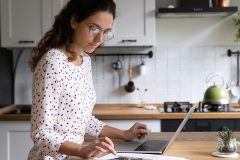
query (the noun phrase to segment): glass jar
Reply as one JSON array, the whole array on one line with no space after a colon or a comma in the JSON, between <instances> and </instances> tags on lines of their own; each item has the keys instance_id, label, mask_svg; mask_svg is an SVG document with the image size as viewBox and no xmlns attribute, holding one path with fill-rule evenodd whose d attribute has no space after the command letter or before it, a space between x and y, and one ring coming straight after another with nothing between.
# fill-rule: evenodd
<instances>
[{"instance_id":1,"label":"glass jar","mask_svg":"<svg viewBox=\"0 0 240 160\"><path fill-rule=\"evenodd\" d=\"M217 147L217 151L221 153L235 153L237 151L237 147L236 138L233 138L227 141L222 140L224 139L218 138Z\"/></svg>"}]
</instances>

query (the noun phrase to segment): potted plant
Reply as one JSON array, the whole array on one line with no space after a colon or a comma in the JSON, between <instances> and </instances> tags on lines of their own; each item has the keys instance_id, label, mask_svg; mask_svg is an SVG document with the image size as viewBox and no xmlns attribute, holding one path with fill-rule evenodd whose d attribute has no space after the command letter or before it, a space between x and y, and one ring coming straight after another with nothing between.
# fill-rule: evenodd
<instances>
[{"instance_id":1,"label":"potted plant","mask_svg":"<svg viewBox=\"0 0 240 160\"><path fill-rule=\"evenodd\" d=\"M234 25L235 25L237 30L235 36L235 41L238 42L240 41L240 11L237 16L233 19L234 23Z\"/></svg>"},{"instance_id":2,"label":"potted plant","mask_svg":"<svg viewBox=\"0 0 240 160\"><path fill-rule=\"evenodd\" d=\"M237 146L236 139L233 135L233 132L227 128L227 129L223 131L219 131L218 134L218 140L217 147L217 151L221 153L235 153L237 150Z\"/></svg>"}]
</instances>

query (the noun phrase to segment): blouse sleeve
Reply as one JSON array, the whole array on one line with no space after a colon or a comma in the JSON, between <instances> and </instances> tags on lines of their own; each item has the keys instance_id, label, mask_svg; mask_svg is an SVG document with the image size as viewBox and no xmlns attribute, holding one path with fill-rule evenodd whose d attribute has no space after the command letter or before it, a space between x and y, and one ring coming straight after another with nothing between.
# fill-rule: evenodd
<instances>
[{"instance_id":1,"label":"blouse sleeve","mask_svg":"<svg viewBox=\"0 0 240 160\"><path fill-rule=\"evenodd\" d=\"M33 103L31 117L31 124L32 122L31 131L31 137L33 141L42 154L49 155L53 157L58 157L58 150L60 146L64 141L64 137L54 132L54 123L58 113L58 109L59 99L61 92L62 85L61 70L59 67L58 63L50 59L45 59L44 63L40 63L39 66L34 73L33 78Z\"/></svg>"},{"instance_id":2,"label":"blouse sleeve","mask_svg":"<svg viewBox=\"0 0 240 160\"><path fill-rule=\"evenodd\" d=\"M91 115L89 119L88 124L86 126L86 130L85 128L86 133L92 136L98 137L101 131L105 124L105 123L95 118L96 117Z\"/></svg>"}]
</instances>

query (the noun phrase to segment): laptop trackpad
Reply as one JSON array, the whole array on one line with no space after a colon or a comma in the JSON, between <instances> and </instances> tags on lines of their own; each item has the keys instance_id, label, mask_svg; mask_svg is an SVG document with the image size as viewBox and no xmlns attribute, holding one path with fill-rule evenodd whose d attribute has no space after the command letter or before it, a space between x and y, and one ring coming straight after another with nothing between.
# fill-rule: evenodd
<instances>
[{"instance_id":1,"label":"laptop trackpad","mask_svg":"<svg viewBox=\"0 0 240 160\"><path fill-rule=\"evenodd\" d=\"M115 148L115 150L118 152L129 151L127 152L132 151L133 151L145 141L132 141L126 142L126 141L122 143L119 143Z\"/></svg>"},{"instance_id":2,"label":"laptop trackpad","mask_svg":"<svg viewBox=\"0 0 240 160\"><path fill-rule=\"evenodd\" d=\"M134 150L139 151L163 151L163 149L167 146L168 142L169 141L155 140L149 140L139 146Z\"/></svg>"}]
</instances>

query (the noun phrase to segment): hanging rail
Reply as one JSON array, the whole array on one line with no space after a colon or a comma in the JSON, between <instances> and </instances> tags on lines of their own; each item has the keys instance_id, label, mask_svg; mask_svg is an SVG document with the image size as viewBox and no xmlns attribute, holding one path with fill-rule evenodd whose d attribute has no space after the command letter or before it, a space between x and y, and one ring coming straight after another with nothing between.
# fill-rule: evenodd
<instances>
[{"instance_id":1,"label":"hanging rail","mask_svg":"<svg viewBox=\"0 0 240 160\"><path fill-rule=\"evenodd\" d=\"M152 58L153 57L153 53L154 52L150 51L147 53L128 53L124 54L126 53L116 54L112 53L108 54L95 54L95 56L149 56L147 57Z\"/></svg>"},{"instance_id":2,"label":"hanging rail","mask_svg":"<svg viewBox=\"0 0 240 160\"><path fill-rule=\"evenodd\" d=\"M240 53L240 51L239 50L235 52L231 51L231 49L228 49L227 52L227 54L229 57L234 54L239 55Z\"/></svg>"}]
</instances>

